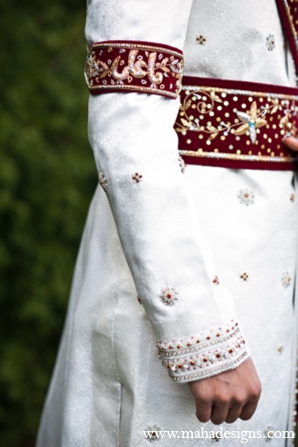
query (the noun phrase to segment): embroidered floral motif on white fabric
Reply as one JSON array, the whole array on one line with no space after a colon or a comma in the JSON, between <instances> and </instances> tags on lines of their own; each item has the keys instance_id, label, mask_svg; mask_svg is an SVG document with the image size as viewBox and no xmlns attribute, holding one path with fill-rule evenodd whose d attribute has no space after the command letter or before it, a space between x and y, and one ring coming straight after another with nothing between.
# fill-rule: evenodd
<instances>
[{"instance_id":1,"label":"embroidered floral motif on white fabric","mask_svg":"<svg viewBox=\"0 0 298 447\"><path fill-rule=\"evenodd\" d=\"M238 198L241 204L248 206L254 203L255 196L253 191L246 189L239 191Z\"/></svg>"},{"instance_id":2,"label":"embroidered floral motif on white fabric","mask_svg":"<svg viewBox=\"0 0 298 447\"><path fill-rule=\"evenodd\" d=\"M201 45L204 45L206 41L206 38L202 35L198 35L196 38L197 42Z\"/></svg>"},{"instance_id":3,"label":"embroidered floral motif on white fabric","mask_svg":"<svg viewBox=\"0 0 298 447\"><path fill-rule=\"evenodd\" d=\"M173 287L167 287L161 291L161 300L162 300L164 304L172 306L177 299L178 301L178 291Z\"/></svg>"},{"instance_id":4,"label":"embroidered floral motif on white fabric","mask_svg":"<svg viewBox=\"0 0 298 447\"><path fill-rule=\"evenodd\" d=\"M282 353L284 348L283 349L283 345L279 345L277 349L277 350L279 353L280 355Z\"/></svg>"},{"instance_id":5,"label":"embroidered floral motif on white fabric","mask_svg":"<svg viewBox=\"0 0 298 447\"><path fill-rule=\"evenodd\" d=\"M213 277L212 281L214 285L219 285L220 281L219 283L219 279L218 276L214 276L214 279Z\"/></svg>"},{"instance_id":6,"label":"embroidered floral motif on white fabric","mask_svg":"<svg viewBox=\"0 0 298 447\"><path fill-rule=\"evenodd\" d=\"M107 192L108 186L107 180L106 179L103 173L99 173L98 177L99 179L99 183L101 187L102 187L105 192Z\"/></svg>"},{"instance_id":7,"label":"embroidered floral motif on white fabric","mask_svg":"<svg viewBox=\"0 0 298 447\"><path fill-rule=\"evenodd\" d=\"M244 273L240 275L240 277L244 282L248 281L249 276L245 271Z\"/></svg>"},{"instance_id":8,"label":"embroidered floral motif on white fabric","mask_svg":"<svg viewBox=\"0 0 298 447\"><path fill-rule=\"evenodd\" d=\"M151 427L146 427L144 435L147 440L151 442L161 439L159 435L161 431L161 429L158 425L154 425Z\"/></svg>"},{"instance_id":9,"label":"embroidered floral motif on white fabric","mask_svg":"<svg viewBox=\"0 0 298 447\"><path fill-rule=\"evenodd\" d=\"M184 173L186 168L186 165L182 157L180 156L179 155L178 162L179 160L179 165L182 173Z\"/></svg>"},{"instance_id":10,"label":"embroidered floral motif on white fabric","mask_svg":"<svg viewBox=\"0 0 298 447\"><path fill-rule=\"evenodd\" d=\"M266 441L267 442L271 441L274 437L274 433L275 433L274 429L270 424L264 432L264 436Z\"/></svg>"},{"instance_id":11,"label":"embroidered floral motif on white fabric","mask_svg":"<svg viewBox=\"0 0 298 447\"><path fill-rule=\"evenodd\" d=\"M137 183L139 183L141 181L142 177L142 175L138 173L135 173L132 177L133 180Z\"/></svg>"},{"instance_id":12,"label":"embroidered floral motif on white fabric","mask_svg":"<svg viewBox=\"0 0 298 447\"><path fill-rule=\"evenodd\" d=\"M273 34L269 34L266 39L266 44L268 51L273 51L275 47L275 36Z\"/></svg>"},{"instance_id":13,"label":"embroidered floral motif on white fabric","mask_svg":"<svg viewBox=\"0 0 298 447\"><path fill-rule=\"evenodd\" d=\"M175 381L182 382L211 376L225 370L235 367L248 356L245 341L240 332L238 323L233 322L224 329L212 330L203 333L199 336L193 336L183 340L174 340L166 343L160 342L157 343L159 354L162 360L162 364L166 367L170 375Z\"/></svg>"},{"instance_id":14,"label":"embroidered floral motif on white fabric","mask_svg":"<svg viewBox=\"0 0 298 447\"><path fill-rule=\"evenodd\" d=\"M291 277L289 273L287 272L285 272L282 277L282 284L284 288L288 288L290 286L291 282Z\"/></svg>"}]
</instances>

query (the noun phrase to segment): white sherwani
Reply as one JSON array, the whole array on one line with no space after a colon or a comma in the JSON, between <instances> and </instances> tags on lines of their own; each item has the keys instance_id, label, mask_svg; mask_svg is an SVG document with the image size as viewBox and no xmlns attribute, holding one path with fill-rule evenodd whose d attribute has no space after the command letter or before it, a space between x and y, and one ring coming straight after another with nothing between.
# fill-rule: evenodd
<instances>
[{"instance_id":1,"label":"white sherwani","mask_svg":"<svg viewBox=\"0 0 298 447\"><path fill-rule=\"evenodd\" d=\"M37 447L136 447L150 445L143 435L143 430L179 431L177 440L166 436L156 441L163 447L206 446L213 444L213 439L183 439L180 431L217 430L211 423L200 424L195 416L195 406L187 384L189 371L176 373L181 384L171 380L157 355L156 342L161 346L197 339L212 340L219 331L222 337L216 346L224 352L240 340L246 340L241 350L202 367L202 378L236 367L251 354L264 388L259 406L252 420L222 426L226 430L254 430L257 435L246 444L256 447L266 445L268 433L292 429L294 354L294 315L293 304L295 269L296 219L293 171L238 170L189 165L182 175L178 161L177 137L173 128L180 101L159 96L135 93L110 93L91 97L89 105L89 136L99 174L104 172L106 191L99 187L92 201L77 262L68 312L58 357L47 399L38 436ZM294 68L286 46L275 1L165 0L89 0L88 5L86 36L88 44L106 40L134 40L160 43L183 49L186 75L230 79L293 86ZM220 439L220 445L232 447L242 445L239 439ZM214 353L214 343L206 341L201 355ZM286 446L286 439L270 439L271 447ZM169 289L172 294L172 305L166 305L164 295ZM137 172L143 174L140 182L132 181L132 175ZM268 46L268 35L273 35L275 45ZM188 353L178 353L183 363ZM229 329L231 336L223 336Z\"/></svg>"}]
</instances>

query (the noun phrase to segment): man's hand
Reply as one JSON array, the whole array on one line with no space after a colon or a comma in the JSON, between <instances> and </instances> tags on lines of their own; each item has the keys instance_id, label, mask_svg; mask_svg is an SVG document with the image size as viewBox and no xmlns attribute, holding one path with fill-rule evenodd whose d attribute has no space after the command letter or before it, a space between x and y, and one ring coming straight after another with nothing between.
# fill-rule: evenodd
<instances>
[{"instance_id":1,"label":"man's hand","mask_svg":"<svg viewBox=\"0 0 298 447\"><path fill-rule=\"evenodd\" d=\"M210 420L215 424L220 424L224 422L232 423L238 419L247 420L252 417L257 407L261 392L261 385L254 365L251 359L248 359L235 369L221 373L215 376L201 380L189 383L190 390L195 399L196 405L196 415L200 422L206 422Z\"/></svg>"},{"instance_id":2,"label":"man's hand","mask_svg":"<svg viewBox=\"0 0 298 447\"><path fill-rule=\"evenodd\" d=\"M283 142L291 149L295 151L298 151L298 139L293 137L290 137L283 140Z\"/></svg>"}]
</instances>

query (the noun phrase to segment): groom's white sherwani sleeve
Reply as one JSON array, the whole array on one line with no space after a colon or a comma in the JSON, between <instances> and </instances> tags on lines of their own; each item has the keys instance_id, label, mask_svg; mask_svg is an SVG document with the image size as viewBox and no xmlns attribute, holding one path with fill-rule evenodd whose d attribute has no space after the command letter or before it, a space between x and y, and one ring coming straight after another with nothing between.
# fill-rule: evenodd
<instances>
[{"instance_id":1,"label":"groom's white sherwani sleeve","mask_svg":"<svg viewBox=\"0 0 298 447\"><path fill-rule=\"evenodd\" d=\"M174 47L178 52L183 48L192 1L166 0L161 2L157 0L117 0L113 1L91 0L88 5L86 32L88 47L98 42L111 42L111 47L107 46L87 63L91 64L100 82L105 81L106 90L102 89L99 94L91 95L89 105L89 138L94 154L100 182L107 195L116 224L125 255L134 279L137 292L155 331L159 353L171 376L178 381L189 381L204 378L236 367L249 356L248 349L234 310L233 299L217 275L212 256L200 230L200 217L194 210L193 200L183 173L185 168L178 154L177 137L173 127L179 108L179 98L165 96L160 86L171 74L171 62L169 48ZM133 86L139 72L143 77L143 91L125 91L124 85ZM108 50L112 55L111 59L99 60ZM131 49L132 41L137 45L138 50L131 54ZM157 89L157 94L151 94L146 88ZM115 40L119 57L114 58ZM157 55L153 55L155 46L159 48ZM155 72L149 70L153 60ZM152 84L145 84L150 76ZM114 86L110 92L107 86Z\"/></svg>"}]
</instances>

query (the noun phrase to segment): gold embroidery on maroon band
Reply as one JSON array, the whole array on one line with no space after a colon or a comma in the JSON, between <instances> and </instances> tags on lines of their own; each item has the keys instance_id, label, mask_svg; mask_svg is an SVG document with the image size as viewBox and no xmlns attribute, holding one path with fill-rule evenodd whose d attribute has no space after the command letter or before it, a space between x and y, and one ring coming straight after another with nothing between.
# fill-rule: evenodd
<instances>
[{"instance_id":1,"label":"gold embroidery on maroon band","mask_svg":"<svg viewBox=\"0 0 298 447\"><path fill-rule=\"evenodd\" d=\"M85 75L87 84L91 93L98 93L108 91L134 91L148 93L155 93L174 98L178 97L181 87L181 83L183 68L183 57L181 53L169 49L165 47L152 45L123 42L123 43L108 42L106 43L96 43L91 46L88 52L85 68Z\"/></svg>"},{"instance_id":2,"label":"gold embroidery on maroon band","mask_svg":"<svg viewBox=\"0 0 298 447\"><path fill-rule=\"evenodd\" d=\"M290 162L295 159L280 144L284 137L297 136L296 117L298 110L297 97L286 95L208 87L199 87L185 86L182 90L180 111L175 124L175 129L178 134L180 155L204 158L211 158L231 160L277 162Z\"/></svg>"}]
</instances>

